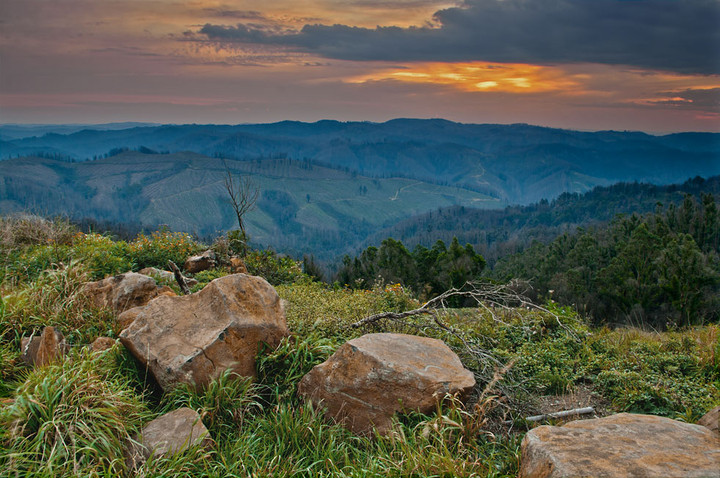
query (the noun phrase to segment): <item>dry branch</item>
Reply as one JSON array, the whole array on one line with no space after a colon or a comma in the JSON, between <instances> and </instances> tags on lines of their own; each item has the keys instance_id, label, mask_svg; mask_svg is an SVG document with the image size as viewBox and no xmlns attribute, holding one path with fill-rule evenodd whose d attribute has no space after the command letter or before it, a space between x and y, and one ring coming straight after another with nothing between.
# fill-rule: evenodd
<instances>
[{"instance_id":1,"label":"dry branch","mask_svg":"<svg viewBox=\"0 0 720 478\"><path fill-rule=\"evenodd\" d=\"M175 279L184 295L190 295L190 290L181 272L178 267L171 259L168 263L169 268L173 271Z\"/></svg>"},{"instance_id":2,"label":"dry branch","mask_svg":"<svg viewBox=\"0 0 720 478\"><path fill-rule=\"evenodd\" d=\"M440 312L447 310L450 299L460 298L473 303L480 309L485 312L496 322L508 327L516 327L532 334L532 328L526 324L521 309L538 311L553 317L559 326L569 335L578 340L577 335L561 321L559 316L546 308L536 305L521 292L527 284L517 281L513 281L507 284L469 282L460 288L453 288L428 301L419 308L403 312L387 312L375 314L364 318L350 325L351 328L371 326L382 328L382 324L390 323L419 330L435 329L453 337L462 344L461 352L477 365L471 367L479 381L495 387L508 397L514 396L513 389L522 388L522 383L515 383L511 380L499 383L498 370L502 371L501 377L508 373L515 361L504 363L491 352L480 345L480 340L452 327L441 320ZM508 323L502 319L512 315L518 318L518 325ZM412 317L432 316L432 321L413 321ZM483 396L490 392L486 389Z\"/></svg>"}]
</instances>

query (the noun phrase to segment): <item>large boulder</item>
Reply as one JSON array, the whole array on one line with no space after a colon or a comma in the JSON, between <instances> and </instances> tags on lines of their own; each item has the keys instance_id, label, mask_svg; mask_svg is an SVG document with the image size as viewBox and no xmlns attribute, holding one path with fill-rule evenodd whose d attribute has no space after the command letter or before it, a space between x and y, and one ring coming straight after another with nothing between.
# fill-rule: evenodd
<instances>
[{"instance_id":1,"label":"large boulder","mask_svg":"<svg viewBox=\"0 0 720 478\"><path fill-rule=\"evenodd\" d=\"M200 416L195 410L184 407L165 414L148 423L141 431L137 439L137 443L128 449L128 463L131 469L138 466L151 456L160 457L177 454L198 446L205 447L209 446L212 442L209 432L202 422Z\"/></svg>"},{"instance_id":2,"label":"large boulder","mask_svg":"<svg viewBox=\"0 0 720 478\"><path fill-rule=\"evenodd\" d=\"M183 267L185 271L192 274L212 268L216 266L216 254L211 250L207 250L201 254L187 258Z\"/></svg>"},{"instance_id":3,"label":"large boulder","mask_svg":"<svg viewBox=\"0 0 720 478\"><path fill-rule=\"evenodd\" d=\"M415 410L425 414L434 411L438 403L448 394L457 394L465 399L475 384L474 374L465 369L457 355L440 340L402 334L380 333L366 335L349 341L343 345L325 362L314 367L300 382L298 391L301 396L326 408L326 415L344 424L355 433L368 434L374 429L385 435L391 428L393 415L398 412Z\"/></svg>"},{"instance_id":4,"label":"large boulder","mask_svg":"<svg viewBox=\"0 0 720 478\"><path fill-rule=\"evenodd\" d=\"M41 335L22 338L21 343L22 355L22 359L26 364L36 366L44 366L58 359L67 353L69 347L60 331L54 327L50 326L44 328Z\"/></svg>"},{"instance_id":5,"label":"large boulder","mask_svg":"<svg viewBox=\"0 0 720 478\"><path fill-rule=\"evenodd\" d=\"M159 286L154 279L145 275L132 272L128 272L94 282L84 284L84 293L99 307L108 307L119 313L132 308L145 305L151 300L161 295L176 295L169 287Z\"/></svg>"},{"instance_id":6,"label":"large boulder","mask_svg":"<svg viewBox=\"0 0 720 478\"><path fill-rule=\"evenodd\" d=\"M202 387L228 369L242 376L255 376L255 359L261 342L276 347L284 336L289 334L281 301L273 287L262 278L243 274L236 274L215 279L202 290L192 295L176 297L160 297L141 308L129 310L118 318L122 322L128 314L134 319L130 325L120 333L120 340L125 346L152 374L163 389L168 389L181 382L194 384L198 387Z\"/></svg>"},{"instance_id":7,"label":"large boulder","mask_svg":"<svg viewBox=\"0 0 720 478\"><path fill-rule=\"evenodd\" d=\"M166 285L173 284L177 283L173 272L158 269L154 267L147 267L137 272L140 274L146 275L153 278L160 283ZM188 287L192 287L198 284L198 281L195 279L183 276L183 278Z\"/></svg>"},{"instance_id":8,"label":"large boulder","mask_svg":"<svg viewBox=\"0 0 720 478\"><path fill-rule=\"evenodd\" d=\"M720 440L704 427L655 416L622 413L604 418L574 421L561 426L540 426L528 432L522 442L520 478L595 477L609 476L636 477L720 477Z\"/></svg>"}]
</instances>

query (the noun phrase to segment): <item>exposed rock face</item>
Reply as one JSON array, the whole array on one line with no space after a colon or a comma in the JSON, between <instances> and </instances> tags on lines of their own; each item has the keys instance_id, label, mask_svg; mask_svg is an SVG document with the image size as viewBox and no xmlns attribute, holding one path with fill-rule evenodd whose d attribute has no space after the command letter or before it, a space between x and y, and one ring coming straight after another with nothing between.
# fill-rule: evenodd
<instances>
[{"instance_id":1,"label":"exposed rock face","mask_svg":"<svg viewBox=\"0 0 720 478\"><path fill-rule=\"evenodd\" d=\"M172 284L176 283L176 281L173 272L158 269L154 267L150 267L142 269L137 273L141 274L146 275L155 279L159 282L165 284ZM198 284L198 281L195 279L182 276L189 288Z\"/></svg>"},{"instance_id":2,"label":"exposed rock face","mask_svg":"<svg viewBox=\"0 0 720 478\"><path fill-rule=\"evenodd\" d=\"M180 382L191 383L201 388L228 368L243 376L255 376L255 360L259 346L263 342L276 347L284 336L289 334L281 301L274 289L263 278L237 273L216 279L199 292L191 295L178 297L159 297L144 307L128 311L120 316L121 321L129 314L135 319L120 335L120 340L151 372L163 389L168 389Z\"/></svg>"},{"instance_id":3,"label":"exposed rock face","mask_svg":"<svg viewBox=\"0 0 720 478\"><path fill-rule=\"evenodd\" d=\"M22 354L22 358L25 363L36 366L43 366L63 356L68 350L68 346L65 341L63 334L54 327L50 326L44 328L40 336L35 336L21 339Z\"/></svg>"},{"instance_id":4,"label":"exposed rock face","mask_svg":"<svg viewBox=\"0 0 720 478\"><path fill-rule=\"evenodd\" d=\"M232 273L248 273L246 265L242 259L238 257L230 257L230 269Z\"/></svg>"},{"instance_id":5,"label":"exposed rock face","mask_svg":"<svg viewBox=\"0 0 720 478\"><path fill-rule=\"evenodd\" d=\"M84 287L85 294L91 298L98 307L108 307L113 309L116 313L120 313L131 308L145 305L151 300L161 295L176 295L168 286L158 286L154 279L145 275L132 272L128 272L94 282L86 283Z\"/></svg>"},{"instance_id":6,"label":"exposed rock face","mask_svg":"<svg viewBox=\"0 0 720 478\"><path fill-rule=\"evenodd\" d=\"M717 435L720 435L720 406L717 406L704 415L698 422L698 424L704 426L712 431Z\"/></svg>"},{"instance_id":7,"label":"exposed rock face","mask_svg":"<svg viewBox=\"0 0 720 478\"><path fill-rule=\"evenodd\" d=\"M196 273L215 267L216 263L216 258L215 254L212 250L208 250L197 256L192 256L187 259L184 264L184 270L189 273Z\"/></svg>"},{"instance_id":8,"label":"exposed rock face","mask_svg":"<svg viewBox=\"0 0 720 478\"><path fill-rule=\"evenodd\" d=\"M138 438L139 446L135 446L128 450L128 461L132 468L140 465L151 455L158 457L180 453L197 446L210 446L212 440L198 413L189 408L180 408L159 417L149 423L142 429Z\"/></svg>"},{"instance_id":9,"label":"exposed rock face","mask_svg":"<svg viewBox=\"0 0 720 478\"><path fill-rule=\"evenodd\" d=\"M522 442L522 450L520 478L568 477L715 477L720 476L720 440L704 427L655 416L622 413L604 418L570 422L561 427L541 426L529 431Z\"/></svg>"},{"instance_id":10,"label":"exposed rock face","mask_svg":"<svg viewBox=\"0 0 720 478\"><path fill-rule=\"evenodd\" d=\"M343 345L325 362L315 367L301 380L298 392L305 398L326 407L326 415L343 423L355 433L368 434L375 428L382 435L391 429L393 415L397 412L415 410L425 413L432 412L445 395L458 393L464 399L475 385L474 375L464 368L458 356L439 340L401 334L380 333L366 335L349 341Z\"/></svg>"}]
</instances>

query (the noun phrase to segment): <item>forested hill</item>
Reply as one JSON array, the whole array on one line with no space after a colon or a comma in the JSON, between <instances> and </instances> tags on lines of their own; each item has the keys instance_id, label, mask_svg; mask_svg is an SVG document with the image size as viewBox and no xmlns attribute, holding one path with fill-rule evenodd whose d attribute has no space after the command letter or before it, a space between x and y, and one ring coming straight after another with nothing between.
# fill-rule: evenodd
<instances>
[{"instance_id":1,"label":"forested hill","mask_svg":"<svg viewBox=\"0 0 720 478\"><path fill-rule=\"evenodd\" d=\"M465 188L493 197L503 204L524 204L555 197L564 192L584 192L598 185L608 185L621 181L639 181L661 184L676 183L697 175L705 177L720 174L720 133L686 133L658 136L635 132L583 132L523 125L489 125L463 124L442 120L420 120L398 119L382 123L321 121L314 123L286 122L252 125L168 125L109 130L86 129L69 134L47 133L48 128L25 128L23 133L16 127L0 126L0 158L39 155L78 161L101 158L114 149L126 148L148 152L175 152L190 151L207 156L247 160L279 158L313 162L375 178L400 176Z\"/></svg>"},{"instance_id":2,"label":"forested hill","mask_svg":"<svg viewBox=\"0 0 720 478\"><path fill-rule=\"evenodd\" d=\"M682 184L663 186L641 183L620 183L605 187L599 186L584 194L566 193L551 201L544 200L525 206L513 206L498 210L483 210L457 206L443 208L407 219L376 233L367 241L366 245L378 244L387 237L395 238L410 248L420 245L430 246L438 240L450 243L455 236L463 244L469 243L492 265L498 258L522 251L535 241L548 243L564 232L573 231L578 227L587 227L610 221L618 214L641 214L654 211L660 206L680 205L688 194L700 200L702 194L710 194L720 198L720 175L706 179L697 177Z\"/></svg>"}]
</instances>

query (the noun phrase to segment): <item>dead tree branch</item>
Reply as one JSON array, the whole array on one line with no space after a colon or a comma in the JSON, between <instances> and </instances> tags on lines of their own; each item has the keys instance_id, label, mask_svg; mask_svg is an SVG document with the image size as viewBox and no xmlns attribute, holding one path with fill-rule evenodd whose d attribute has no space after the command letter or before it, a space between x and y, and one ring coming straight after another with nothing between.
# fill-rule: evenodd
<instances>
[{"instance_id":1,"label":"dead tree branch","mask_svg":"<svg viewBox=\"0 0 720 478\"><path fill-rule=\"evenodd\" d=\"M441 318L441 313L447 310L450 299L458 297L468 299L497 323L507 327L514 327L522 329L530 335L533 331L521 310L535 310L553 318L564 331L577 340L577 335L561 321L559 316L546 308L536 305L523 294L527 291L525 283L513 281L507 284L469 282L460 288L453 288L428 301L419 308L403 312L385 312L366 317L350 325L351 328L372 326L381 327L389 322L402 327L409 327L418 330L435 330L453 337L460 345L458 353L465 356L473 365L476 377L483 383L491 384L508 397L514 396L513 389L522 388L522 383L504 381L499 385L497 376L498 370L502 370L503 377L510 369L515 362L504 363L489 350L481 346L483 339L479 337L474 337L445 323ZM412 320L428 315L432 317L432 321ZM511 324L507 322L508 317L516 317L518 321ZM483 394L489 393L487 389Z\"/></svg>"},{"instance_id":2,"label":"dead tree branch","mask_svg":"<svg viewBox=\"0 0 720 478\"><path fill-rule=\"evenodd\" d=\"M172 260L168 261L168 266L172 271L174 275L175 279L184 295L190 295L190 290L179 268Z\"/></svg>"},{"instance_id":3,"label":"dead tree branch","mask_svg":"<svg viewBox=\"0 0 720 478\"><path fill-rule=\"evenodd\" d=\"M238 226L243 236L246 236L244 216L255 208L259 193L259 189L249 176L234 176L226 162L223 159L226 175L223 182L238 222Z\"/></svg>"}]
</instances>

